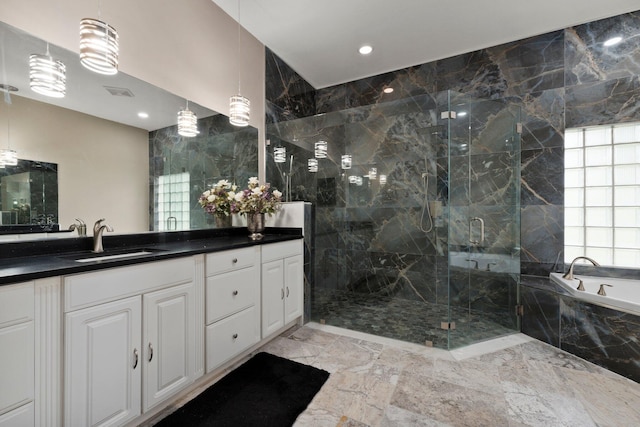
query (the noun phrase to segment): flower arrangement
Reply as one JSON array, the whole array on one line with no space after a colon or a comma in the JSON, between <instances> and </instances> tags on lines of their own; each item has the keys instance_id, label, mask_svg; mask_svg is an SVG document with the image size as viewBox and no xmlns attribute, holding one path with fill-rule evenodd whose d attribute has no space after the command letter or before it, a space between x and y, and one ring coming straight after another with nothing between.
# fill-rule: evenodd
<instances>
[{"instance_id":1,"label":"flower arrangement","mask_svg":"<svg viewBox=\"0 0 640 427\"><path fill-rule=\"evenodd\" d=\"M204 208L207 213L220 217L227 216L237 212L236 192L237 186L230 183L226 180L220 180L210 189L203 192L199 199L199 204Z\"/></svg>"},{"instance_id":2,"label":"flower arrangement","mask_svg":"<svg viewBox=\"0 0 640 427\"><path fill-rule=\"evenodd\" d=\"M271 189L269 184L260 184L256 177L251 177L248 181L248 187L245 189L235 194L235 198L237 211L241 214L258 214L262 213L273 214L281 207L282 199L282 194L279 190Z\"/></svg>"}]
</instances>

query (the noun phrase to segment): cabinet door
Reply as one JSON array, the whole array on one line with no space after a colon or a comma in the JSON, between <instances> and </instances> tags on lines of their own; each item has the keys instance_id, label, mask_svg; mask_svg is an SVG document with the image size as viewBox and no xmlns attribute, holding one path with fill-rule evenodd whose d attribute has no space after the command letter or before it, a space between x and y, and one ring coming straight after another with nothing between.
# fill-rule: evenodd
<instances>
[{"instance_id":1,"label":"cabinet door","mask_svg":"<svg viewBox=\"0 0 640 427\"><path fill-rule=\"evenodd\" d=\"M143 391L144 412L169 396L175 393L193 381L195 361L195 288L193 282L150 293L143 295L144 320L143 349L144 382Z\"/></svg>"},{"instance_id":2,"label":"cabinet door","mask_svg":"<svg viewBox=\"0 0 640 427\"><path fill-rule=\"evenodd\" d=\"M104 426L121 425L141 414L141 384L142 358L140 346L141 340L141 296L136 296L68 313L65 316L65 407L64 422L66 426Z\"/></svg>"},{"instance_id":3,"label":"cabinet door","mask_svg":"<svg viewBox=\"0 0 640 427\"><path fill-rule=\"evenodd\" d=\"M34 396L34 322L31 321L0 329L0 415L8 411L33 400Z\"/></svg>"},{"instance_id":4,"label":"cabinet door","mask_svg":"<svg viewBox=\"0 0 640 427\"><path fill-rule=\"evenodd\" d=\"M284 323L286 324L303 315L304 274L303 269L303 255L289 257L284 259L285 282L285 294Z\"/></svg>"},{"instance_id":5,"label":"cabinet door","mask_svg":"<svg viewBox=\"0 0 640 427\"><path fill-rule=\"evenodd\" d=\"M283 308L284 292L284 281L283 260L277 260L262 264L262 339L284 326Z\"/></svg>"}]
</instances>

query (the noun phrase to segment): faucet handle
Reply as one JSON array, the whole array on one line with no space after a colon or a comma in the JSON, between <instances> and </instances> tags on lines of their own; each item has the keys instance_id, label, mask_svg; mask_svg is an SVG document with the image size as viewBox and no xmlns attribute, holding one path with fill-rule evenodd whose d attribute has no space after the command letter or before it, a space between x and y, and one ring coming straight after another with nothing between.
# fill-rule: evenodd
<instances>
[{"instance_id":1,"label":"faucet handle","mask_svg":"<svg viewBox=\"0 0 640 427\"><path fill-rule=\"evenodd\" d=\"M607 295L604 288L605 286L612 287L613 287L613 285L607 284L600 284L600 287L597 293L598 295L605 296Z\"/></svg>"}]
</instances>

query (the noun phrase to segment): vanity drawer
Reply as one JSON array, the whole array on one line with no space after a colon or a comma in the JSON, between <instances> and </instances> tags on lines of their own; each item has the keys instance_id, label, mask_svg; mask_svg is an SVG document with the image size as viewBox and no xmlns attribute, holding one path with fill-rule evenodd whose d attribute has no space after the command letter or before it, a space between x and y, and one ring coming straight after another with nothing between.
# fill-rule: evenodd
<instances>
[{"instance_id":1,"label":"vanity drawer","mask_svg":"<svg viewBox=\"0 0 640 427\"><path fill-rule=\"evenodd\" d=\"M294 240L262 245L262 253L261 257L263 263L296 255L299 255L303 254L303 239L298 239Z\"/></svg>"},{"instance_id":2,"label":"vanity drawer","mask_svg":"<svg viewBox=\"0 0 640 427\"><path fill-rule=\"evenodd\" d=\"M251 247L224 251L207 254L206 259L206 275L209 276L225 272L246 268L255 265L259 262L260 247L258 246Z\"/></svg>"},{"instance_id":3,"label":"vanity drawer","mask_svg":"<svg viewBox=\"0 0 640 427\"><path fill-rule=\"evenodd\" d=\"M260 282L258 265L252 267L225 273L206 278L206 324L210 323L258 303Z\"/></svg>"},{"instance_id":4,"label":"vanity drawer","mask_svg":"<svg viewBox=\"0 0 640 427\"><path fill-rule=\"evenodd\" d=\"M228 317L211 325L207 326L206 331L206 352L207 362L206 366L207 372L210 372L243 351L260 341L259 314L258 306L254 306Z\"/></svg>"},{"instance_id":5,"label":"vanity drawer","mask_svg":"<svg viewBox=\"0 0 640 427\"><path fill-rule=\"evenodd\" d=\"M20 283L22 284L9 285L0 287L0 327L3 327L30 320L34 318L34 286L33 282Z\"/></svg>"}]
</instances>

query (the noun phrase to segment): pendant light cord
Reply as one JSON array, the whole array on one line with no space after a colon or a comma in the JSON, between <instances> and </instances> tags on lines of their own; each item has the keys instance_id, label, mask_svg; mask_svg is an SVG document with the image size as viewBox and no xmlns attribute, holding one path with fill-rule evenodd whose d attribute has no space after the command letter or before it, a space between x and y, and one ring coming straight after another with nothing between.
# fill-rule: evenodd
<instances>
[{"instance_id":1,"label":"pendant light cord","mask_svg":"<svg viewBox=\"0 0 640 427\"><path fill-rule=\"evenodd\" d=\"M240 60L241 52L241 26L240 21L241 23L240 12L240 1L242 0L238 0L238 26L237 30L238 46L238 56L237 60L238 70L238 95L241 95L241 58Z\"/></svg>"}]
</instances>

